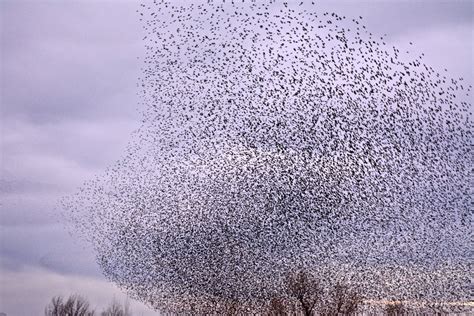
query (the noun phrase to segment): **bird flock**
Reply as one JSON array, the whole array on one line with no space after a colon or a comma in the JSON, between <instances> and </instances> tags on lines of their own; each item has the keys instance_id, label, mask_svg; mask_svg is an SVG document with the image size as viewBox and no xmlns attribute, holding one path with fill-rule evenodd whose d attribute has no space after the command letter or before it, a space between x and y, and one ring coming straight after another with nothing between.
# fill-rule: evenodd
<instances>
[{"instance_id":1,"label":"bird flock","mask_svg":"<svg viewBox=\"0 0 474 316\"><path fill-rule=\"evenodd\" d=\"M289 3L278 1L227 0L182 2L158 1L141 3L137 11L145 32L143 42L147 53L138 85L144 119L121 159L102 174L84 184L76 194L63 199L63 209L76 230L92 243L104 275L132 296L160 310L188 312L194 304L223 300L259 302L278 294L287 274L300 269L313 272L328 286L342 280L359 288L367 299L466 301L470 299L472 221L472 153L471 86L461 78L453 79L425 64L423 55L416 57L386 43L386 39L369 32L362 17L349 17L321 10L316 2Z\"/></svg>"}]
</instances>

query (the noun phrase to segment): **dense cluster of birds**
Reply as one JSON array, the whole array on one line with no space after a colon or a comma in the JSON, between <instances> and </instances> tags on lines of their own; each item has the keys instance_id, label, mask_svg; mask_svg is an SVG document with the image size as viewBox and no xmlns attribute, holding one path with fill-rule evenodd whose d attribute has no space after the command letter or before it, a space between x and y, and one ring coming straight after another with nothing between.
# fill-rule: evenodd
<instances>
[{"instance_id":1,"label":"dense cluster of birds","mask_svg":"<svg viewBox=\"0 0 474 316\"><path fill-rule=\"evenodd\" d=\"M456 301L469 299L471 220L472 202L470 189L472 128L469 86L461 79L448 78L424 63L423 56L414 57L386 44L384 38L369 33L361 17L353 18L319 10L317 3L289 4L282 1L224 1L178 4L165 0L140 5L138 12L146 32L144 40L147 53L139 86L145 118L122 159L63 201L68 216L94 245L103 274L130 294L158 309L183 310L197 302L221 300L262 301L280 291L285 275L294 270L309 270L320 276L322 284L343 280L361 288L369 299L437 300Z\"/></svg>"}]
</instances>

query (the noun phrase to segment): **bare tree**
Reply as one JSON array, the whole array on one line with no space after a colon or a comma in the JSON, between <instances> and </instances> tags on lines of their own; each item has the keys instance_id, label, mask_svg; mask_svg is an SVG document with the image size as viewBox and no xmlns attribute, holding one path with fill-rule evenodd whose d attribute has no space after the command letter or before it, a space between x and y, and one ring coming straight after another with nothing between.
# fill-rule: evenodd
<instances>
[{"instance_id":1,"label":"bare tree","mask_svg":"<svg viewBox=\"0 0 474 316\"><path fill-rule=\"evenodd\" d=\"M350 315L354 314L362 303L362 297L356 289L351 289L349 286L337 283L334 288L330 296L329 301L325 308L326 310L325 315Z\"/></svg>"},{"instance_id":2,"label":"bare tree","mask_svg":"<svg viewBox=\"0 0 474 316\"><path fill-rule=\"evenodd\" d=\"M54 296L48 306L45 309L45 316L60 316L63 310L63 298L60 296Z\"/></svg>"},{"instance_id":3,"label":"bare tree","mask_svg":"<svg viewBox=\"0 0 474 316\"><path fill-rule=\"evenodd\" d=\"M321 300L323 291L315 277L307 272L301 271L297 273L289 276L287 280L287 290L288 296L292 299L296 300L299 305L304 316L311 316L316 306L317 302Z\"/></svg>"},{"instance_id":4,"label":"bare tree","mask_svg":"<svg viewBox=\"0 0 474 316\"><path fill-rule=\"evenodd\" d=\"M312 274L304 271L300 271L292 274L287 278L285 295L273 297L268 305L266 315L271 316L296 315L302 315L306 316L317 315L329 316L338 315L350 315L355 314L362 303L362 296L356 289L344 284L338 283L329 291L324 290L318 278Z\"/></svg>"},{"instance_id":5,"label":"bare tree","mask_svg":"<svg viewBox=\"0 0 474 316\"><path fill-rule=\"evenodd\" d=\"M102 312L100 316L130 316L132 315L130 311L129 304L128 300L127 299L123 305L119 303L116 299L113 299L113 300L107 308L107 309Z\"/></svg>"},{"instance_id":6,"label":"bare tree","mask_svg":"<svg viewBox=\"0 0 474 316\"><path fill-rule=\"evenodd\" d=\"M94 310L91 310L89 302L84 298L80 296L76 295L71 295L66 301L60 296L53 297L51 301L45 309L45 316L94 316Z\"/></svg>"}]
</instances>

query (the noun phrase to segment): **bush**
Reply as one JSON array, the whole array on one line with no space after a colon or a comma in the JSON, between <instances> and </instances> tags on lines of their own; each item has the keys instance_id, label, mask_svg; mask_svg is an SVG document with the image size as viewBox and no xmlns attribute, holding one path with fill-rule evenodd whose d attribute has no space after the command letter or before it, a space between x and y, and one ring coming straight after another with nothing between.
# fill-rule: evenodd
<instances>
[{"instance_id":1,"label":"bush","mask_svg":"<svg viewBox=\"0 0 474 316\"><path fill-rule=\"evenodd\" d=\"M50 303L45 309L45 316L67 316L71 315L78 316L94 316L94 310L91 310L89 302L84 298L80 296L76 295L72 295L64 302L64 297L60 296L53 297Z\"/></svg>"},{"instance_id":2,"label":"bush","mask_svg":"<svg viewBox=\"0 0 474 316\"><path fill-rule=\"evenodd\" d=\"M334 315L348 315L355 314L362 303L362 297L359 292L344 284L338 283L329 291L325 291L316 277L308 272L300 271L289 276L286 281L286 287L281 296L270 299L268 305L266 314L269 316L300 315L308 316L315 315L329 316Z\"/></svg>"},{"instance_id":3,"label":"bush","mask_svg":"<svg viewBox=\"0 0 474 316\"><path fill-rule=\"evenodd\" d=\"M72 295L66 300L61 296L56 296L52 298L50 303L46 306L45 311L45 316L95 316L95 311L90 308L90 304L87 299L81 296L77 295ZM100 313L100 316L132 316L129 306L128 300L122 305L114 299L106 309Z\"/></svg>"},{"instance_id":4,"label":"bush","mask_svg":"<svg viewBox=\"0 0 474 316\"><path fill-rule=\"evenodd\" d=\"M108 308L101 313L101 316L131 316L131 311L130 313L129 306L128 301L127 301L122 305L114 299L108 307Z\"/></svg>"}]
</instances>

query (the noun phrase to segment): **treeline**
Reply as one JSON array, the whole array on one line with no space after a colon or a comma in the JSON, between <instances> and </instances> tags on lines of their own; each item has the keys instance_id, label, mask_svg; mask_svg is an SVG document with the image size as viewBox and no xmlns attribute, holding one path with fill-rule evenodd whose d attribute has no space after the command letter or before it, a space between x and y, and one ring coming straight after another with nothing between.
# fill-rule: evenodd
<instances>
[{"instance_id":1,"label":"treeline","mask_svg":"<svg viewBox=\"0 0 474 316\"><path fill-rule=\"evenodd\" d=\"M207 300L197 300L190 302L186 300L177 304L179 309L162 314L171 315L216 315L231 316L244 315L279 316L328 316L351 315L385 315L389 316L408 315L450 315L454 314L471 315L472 310L471 306L438 301L410 302L395 299L374 301L365 296L362 288L350 283L334 282L332 286L324 285L318 277L305 271L301 271L289 275L279 291L273 296L268 298L264 301L256 301L251 299L247 301L218 298Z\"/></svg>"},{"instance_id":2,"label":"treeline","mask_svg":"<svg viewBox=\"0 0 474 316\"><path fill-rule=\"evenodd\" d=\"M262 301L249 300L245 301L220 298L199 300L177 299L174 311L160 310L160 315L219 315L226 316L249 315L276 316L327 316L371 314L392 316L405 315L435 315L464 314L472 312L471 306L442 302L426 302L416 305L397 300L369 302L358 287L350 284L336 283L330 288L321 286L320 280L308 272L301 271L288 276L279 294ZM92 308L89 302L83 296L73 295L66 299L60 296L54 297L45 309L45 316L133 316L127 300L123 305L114 299L106 309L97 314Z\"/></svg>"},{"instance_id":3,"label":"treeline","mask_svg":"<svg viewBox=\"0 0 474 316\"><path fill-rule=\"evenodd\" d=\"M93 309L87 299L79 295L71 295L66 299L61 296L56 296L52 298L50 302L46 307L44 312L45 316L133 316L132 312L130 311L129 304L127 300L122 304L114 299L105 309L98 313Z\"/></svg>"},{"instance_id":4,"label":"treeline","mask_svg":"<svg viewBox=\"0 0 474 316\"><path fill-rule=\"evenodd\" d=\"M217 299L211 302L207 301L201 302L194 302L190 305L186 302L182 302L185 306L176 314L191 315L223 315L227 316L248 315L279 316L316 316L354 315L360 311L364 304L364 297L358 289L348 284L337 283L330 289L322 286L319 279L312 274L302 271L289 275L279 292L265 301L256 301L251 299L244 302L225 299ZM389 315L398 315L397 312L401 310L401 304L394 307L390 305ZM172 312L166 314L172 315Z\"/></svg>"}]
</instances>

